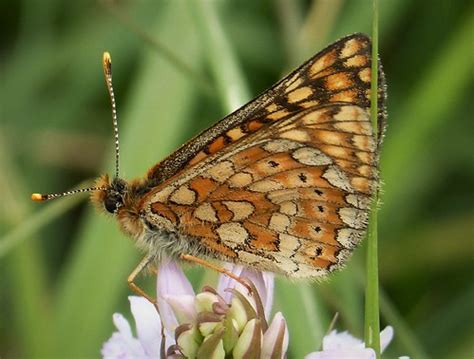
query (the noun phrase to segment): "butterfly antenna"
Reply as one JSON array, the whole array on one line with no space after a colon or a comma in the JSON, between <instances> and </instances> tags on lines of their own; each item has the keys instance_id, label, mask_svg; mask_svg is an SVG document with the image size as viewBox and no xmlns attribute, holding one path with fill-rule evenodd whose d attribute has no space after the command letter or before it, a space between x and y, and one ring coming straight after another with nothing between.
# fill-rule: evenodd
<instances>
[{"instance_id":1,"label":"butterfly antenna","mask_svg":"<svg viewBox=\"0 0 474 359\"><path fill-rule=\"evenodd\" d=\"M111 103L112 109L113 128L114 132L115 150L115 178L118 178L119 174L119 138L118 123L115 97L112 82L112 69L111 58L110 53L104 51L103 56L103 68L105 80Z\"/></svg>"},{"instance_id":2,"label":"butterfly antenna","mask_svg":"<svg viewBox=\"0 0 474 359\"><path fill-rule=\"evenodd\" d=\"M39 202L47 201L49 200L58 198L75 194L79 193L95 191L100 190L105 190L108 188L104 187L89 187L91 188L86 188L68 191L61 193L47 194L33 193L30 198L34 201Z\"/></svg>"}]
</instances>

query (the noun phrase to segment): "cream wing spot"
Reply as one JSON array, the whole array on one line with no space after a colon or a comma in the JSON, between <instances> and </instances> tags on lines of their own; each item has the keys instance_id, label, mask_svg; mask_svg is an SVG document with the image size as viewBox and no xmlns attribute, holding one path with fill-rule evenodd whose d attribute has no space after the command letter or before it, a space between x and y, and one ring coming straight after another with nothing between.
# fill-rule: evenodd
<instances>
[{"instance_id":1,"label":"cream wing spot","mask_svg":"<svg viewBox=\"0 0 474 359\"><path fill-rule=\"evenodd\" d=\"M240 221L248 218L255 210L254 206L249 202L245 201L225 201L221 202L227 207L227 209L233 213L233 216L232 221Z\"/></svg>"},{"instance_id":2,"label":"cream wing spot","mask_svg":"<svg viewBox=\"0 0 474 359\"><path fill-rule=\"evenodd\" d=\"M307 131L298 129L294 129L282 133L280 134L280 138L282 138L296 141L301 142L309 142L311 139Z\"/></svg>"},{"instance_id":3,"label":"cream wing spot","mask_svg":"<svg viewBox=\"0 0 474 359\"><path fill-rule=\"evenodd\" d=\"M344 145L345 142L344 135L340 133L336 132L323 130L321 130L313 132L313 137L324 143L339 146Z\"/></svg>"},{"instance_id":4,"label":"cream wing spot","mask_svg":"<svg viewBox=\"0 0 474 359\"><path fill-rule=\"evenodd\" d=\"M348 194L345 198L347 202L357 208L362 209L368 209L370 206L370 197L361 195L353 194Z\"/></svg>"},{"instance_id":5,"label":"cream wing spot","mask_svg":"<svg viewBox=\"0 0 474 359\"><path fill-rule=\"evenodd\" d=\"M317 100L312 100L308 101L299 103L299 106L303 108L308 108L316 106L320 104L321 103Z\"/></svg>"},{"instance_id":6,"label":"cream wing spot","mask_svg":"<svg viewBox=\"0 0 474 359\"><path fill-rule=\"evenodd\" d=\"M267 112L273 112L277 110L278 108L278 106L274 103L271 104L265 108Z\"/></svg>"},{"instance_id":7,"label":"cream wing spot","mask_svg":"<svg viewBox=\"0 0 474 359\"><path fill-rule=\"evenodd\" d=\"M294 81L286 88L286 92L290 92L292 91L302 84L303 81L301 77L297 74L288 82Z\"/></svg>"},{"instance_id":8,"label":"cream wing spot","mask_svg":"<svg viewBox=\"0 0 474 359\"><path fill-rule=\"evenodd\" d=\"M289 93L288 92L287 99L289 103L292 103L299 102L304 100L311 96L313 94L313 90L310 87L306 86L297 89Z\"/></svg>"},{"instance_id":9,"label":"cream wing spot","mask_svg":"<svg viewBox=\"0 0 474 359\"><path fill-rule=\"evenodd\" d=\"M215 223L216 222L218 221L218 218L217 218L215 209L213 208L211 204L207 203L204 203L197 207L194 213L195 217L201 220Z\"/></svg>"},{"instance_id":10,"label":"cream wing spot","mask_svg":"<svg viewBox=\"0 0 474 359\"><path fill-rule=\"evenodd\" d=\"M364 231L351 228L342 228L337 231L337 235L336 240L345 248L350 249L356 246L362 239L365 233Z\"/></svg>"},{"instance_id":11,"label":"cream wing spot","mask_svg":"<svg viewBox=\"0 0 474 359\"><path fill-rule=\"evenodd\" d=\"M297 161L305 165L313 166L317 166L333 164L331 158L326 155L317 149L312 147L303 147L298 149L292 153L292 157Z\"/></svg>"},{"instance_id":12,"label":"cream wing spot","mask_svg":"<svg viewBox=\"0 0 474 359\"><path fill-rule=\"evenodd\" d=\"M288 273L280 266L276 263L269 259L256 254L243 251L239 251L238 256L242 263L246 263L247 265L251 265L262 270L270 271L275 273L286 274Z\"/></svg>"},{"instance_id":13,"label":"cream wing spot","mask_svg":"<svg viewBox=\"0 0 474 359\"><path fill-rule=\"evenodd\" d=\"M366 56L362 55L358 55L351 57L344 62L344 66L349 67L361 67L366 65L368 60Z\"/></svg>"},{"instance_id":14,"label":"cream wing spot","mask_svg":"<svg viewBox=\"0 0 474 359\"><path fill-rule=\"evenodd\" d=\"M297 207L295 203L291 201L286 201L282 203L281 202L279 212L288 215L296 215L297 211Z\"/></svg>"},{"instance_id":15,"label":"cream wing spot","mask_svg":"<svg viewBox=\"0 0 474 359\"><path fill-rule=\"evenodd\" d=\"M248 187L250 191L261 192L268 192L283 189L283 185L280 183L272 180L266 179L265 180L261 180L254 183Z\"/></svg>"},{"instance_id":16,"label":"cream wing spot","mask_svg":"<svg viewBox=\"0 0 474 359\"><path fill-rule=\"evenodd\" d=\"M226 244L232 248L233 248L241 244L245 244L245 242L249 237L249 235L245 229L240 223L230 222L232 223L225 223L219 226L216 230L217 234L218 234L220 239Z\"/></svg>"},{"instance_id":17,"label":"cream wing spot","mask_svg":"<svg viewBox=\"0 0 474 359\"><path fill-rule=\"evenodd\" d=\"M173 186L167 186L152 196L150 203L151 202L158 202L165 203L168 199L170 195L175 189Z\"/></svg>"},{"instance_id":18,"label":"cream wing spot","mask_svg":"<svg viewBox=\"0 0 474 359\"><path fill-rule=\"evenodd\" d=\"M297 252L301 246L301 239L297 237L285 233L281 233L279 234L280 246L280 250L284 253L288 253L289 255L290 256Z\"/></svg>"},{"instance_id":19,"label":"cream wing spot","mask_svg":"<svg viewBox=\"0 0 474 359\"><path fill-rule=\"evenodd\" d=\"M322 112L320 111L311 111L301 117L301 120L303 124L308 125L316 124L324 122L323 119Z\"/></svg>"},{"instance_id":20,"label":"cream wing spot","mask_svg":"<svg viewBox=\"0 0 474 359\"><path fill-rule=\"evenodd\" d=\"M369 83L371 80L371 70L370 68L366 68L362 70L358 73L359 78L364 82L365 82Z\"/></svg>"},{"instance_id":21,"label":"cream wing spot","mask_svg":"<svg viewBox=\"0 0 474 359\"><path fill-rule=\"evenodd\" d=\"M241 188L246 186L253 182L253 178L251 174L242 172L238 173L237 173L229 178L227 182L228 182L230 187L233 188Z\"/></svg>"},{"instance_id":22,"label":"cream wing spot","mask_svg":"<svg viewBox=\"0 0 474 359\"><path fill-rule=\"evenodd\" d=\"M289 115L291 113L286 110L283 109L272 113L268 115L267 114L267 118L273 120L277 120Z\"/></svg>"},{"instance_id":23,"label":"cream wing spot","mask_svg":"<svg viewBox=\"0 0 474 359\"><path fill-rule=\"evenodd\" d=\"M181 205L190 205L194 203L196 199L196 193L193 191L189 189L187 185L183 185L173 192L170 198L171 201Z\"/></svg>"},{"instance_id":24,"label":"cream wing spot","mask_svg":"<svg viewBox=\"0 0 474 359\"><path fill-rule=\"evenodd\" d=\"M338 73L328 76L326 79L326 86L331 90L339 90L348 88L352 86L353 84L352 80L350 79L348 74L343 72L339 73Z\"/></svg>"},{"instance_id":25,"label":"cream wing spot","mask_svg":"<svg viewBox=\"0 0 474 359\"><path fill-rule=\"evenodd\" d=\"M336 167L335 166L331 166L323 173L322 177L326 179L330 184L345 191L352 193L353 192L353 188L351 187L350 182L347 176L340 170Z\"/></svg>"},{"instance_id":26,"label":"cream wing spot","mask_svg":"<svg viewBox=\"0 0 474 359\"><path fill-rule=\"evenodd\" d=\"M355 39L351 39L346 42L342 50L341 51L341 56L342 58L346 58L352 56L358 52L362 48L366 47L366 44L361 42L360 40Z\"/></svg>"},{"instance_id":27,"label":"cream wing spot","mask_svg":"<svg viewBox=\"0 0 474 359\"><path fill-rule=\"evenodd\" d=\"M369 117L367 113L361 108L357 106L341 106L338 113L333 116L334 120L342 122L347 121L368 121Z\"/></svg>"},{"instance_id":28,"label":"cream wing spot","mask_svg":"<svg viewBox=\"0 0 474 359\"><path fill-rule=\"evenodd\" d=\"M209 168L203 175L205 177L209 177L215 180L216 181L221 183L225 181L235 173L234 171L233 164L231 161L224 161L210 167Z\"/></svg>"},{"instance_id":29,"label":"cream wing spot","mask_svg":"<svg viewBox=\"0 0 474 359\"><path fill-rule=\"evenodd\" d=\"M359 149L366 151L374 152L376 148L375 143L375 142L372 137L367 136L363 135L353 135L351 141L354 145L355 146Z\"/></svg>"},{"instance_id":30,"label":"cream wing spot","mask_svg":"<svg viewBox=\"0 0 474 359\"><path fill-rule=\"evenodd\" d=\"M283 214L279 213L274 213L271 218L269 224L269 228L277 232L285 232L290 224L290 220L289 217Z\"/></svg>"},{"instance_id":31,"label":"cream wing spot","mask_svg":"<svg viewBox=\"0 0 474 359\"><path fill-rule=\"evenodd\" d=\"M310 69L309 72L312 79L316 78L319 72L325 69L333 64L337 59L337 55L335 50L332 50L332 51L322 56L312 64Z\"/></svg>"},{"instance_id":32,"label":"cream wing spot","mask_svg":"<svg viewBox=\"0 0 474 359\"><path fill-rule=\"evenodd\" d=\"M367 212L356 208L344 207L345 208L340 208L338 212L340 217L342 221L350 227L356 229L363 229L366 227L368 220L368 216Z\"/></svg>"},{"instance_id":33,"label":"cream wing spot","mask_svg":"<svg viewBox=\"0 0 474 359\"><path fill-rule=\"evenodd\" d=\"M245 136L245 134L239 126L228 131L227 134L230 138L235 141L239 139L244 136Z\"/></svg>"},{"instance_id":34,"label":"cream wing spot","mask_svg":"<svg viewBox=\"0 0 474 359\"><path fill-rule=\"evenodd\" d=\"M274 140L263 145L263 149L268 152L273 153L287 152L289 151L304 146L301 144L293 141L285 140Z\"/></svg>"},{"instance_id":35,"label":"cream wing spot","mask_svg":"<svg viewBox=\"0 0 474 359\"><path fill-rule=\"evenodd\" d=\"M335 123L334 126L337 129L345 132L357 134L372 135L372 127L371 123L367 121L366 122L360 121L362 122L343 122Z\"/></svg>"}]
</instances>

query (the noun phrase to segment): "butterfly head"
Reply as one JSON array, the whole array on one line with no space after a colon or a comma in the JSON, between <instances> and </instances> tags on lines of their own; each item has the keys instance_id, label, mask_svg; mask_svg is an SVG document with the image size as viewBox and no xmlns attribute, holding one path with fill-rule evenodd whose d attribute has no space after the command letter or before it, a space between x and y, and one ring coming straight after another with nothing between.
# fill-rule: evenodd
<instances>
[{"instance_id":1,"label":"butterfly head","mask_svg":"<svg viewBox=\"0 0 474 359\"><path fill-rule=\"evenodd\" d=\"M101 209L105 209L108 213L115 214L124 206L125 198L128 192L128 184L125 180L115 177L111 182L108 175L100 176L96 183L95 188L98 188L98 190L92 192L91 197L92 202L97 205Z\"/></svg>"}]
</instances>

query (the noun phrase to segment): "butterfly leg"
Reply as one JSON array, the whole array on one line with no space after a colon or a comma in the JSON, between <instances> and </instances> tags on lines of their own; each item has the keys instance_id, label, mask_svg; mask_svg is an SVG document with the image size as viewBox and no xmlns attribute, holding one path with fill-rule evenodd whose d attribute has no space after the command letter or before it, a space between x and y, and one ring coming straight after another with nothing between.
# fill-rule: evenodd
<instances>
[{"instance_id":1,"label":"butterfly leg","mask_svg":"<svg viewBox=\"0 0 474 359\"><path fill-rule=\"evenodd\" d=\"M225 275L233 279L244 286L248 290L249 294L253 292L252 287L242 278L229 271L222 267L213 264L205 260L191 255L185 254L181 254L180 257L183 260L190 262L192 262Z\"/></svg>"},{"instance_id":2,"label":"butterfly leg","mask_svg":"<svg viewBox=\"0 0 474 359\"><path fill-rule=\"evenodd\" d=\"M156 307L156 300L150 296L141 288L134 282L139 273L141 273L150 263L153 259L153 256L149 255L146 255L140 262L127 278L127 281L130 289L135 293L145 298L150 302Z\"/></svg>"}]
</instances>

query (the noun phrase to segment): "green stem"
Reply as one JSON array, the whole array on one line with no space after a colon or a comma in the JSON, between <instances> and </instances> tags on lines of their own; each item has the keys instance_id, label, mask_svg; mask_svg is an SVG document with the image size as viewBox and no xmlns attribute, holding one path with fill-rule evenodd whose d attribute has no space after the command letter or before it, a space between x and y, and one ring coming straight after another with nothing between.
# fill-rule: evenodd
<instances>
[{"instance_id":1,"label":"green stem","mask_svg":"<svg viewBox=\"0 0 474 359\"><path fill-rule=\"evenodd\" d=\"M380 345L379 298L378 263L378 248L377 216L378 192L376 191L373 198L369 224L367 254L367 277L365 309L365 340L366 346L374 349L378 358L380 358ZM378 93L378 0L373 0L372 48L371 90L371 117L376 144L378 141L377 137Z\"/></svg>"},{"instance_id":2,"label":"green stem","mask_svg":"<svg viewBox=\"0 0 474 359\"><path fill-rule=\"evenodd\" d=\"M234 111L251 98L246 81L232 49L230 45L231 41L227 37L226 33L219 18L217 6L218 2L214 1L200 1L196 2L190 2L195 11L194 11L200 34L207 49L207 59L214 79L216 83L217 91L221 103L226 112Z\"/></svg>"}]
</instances>

